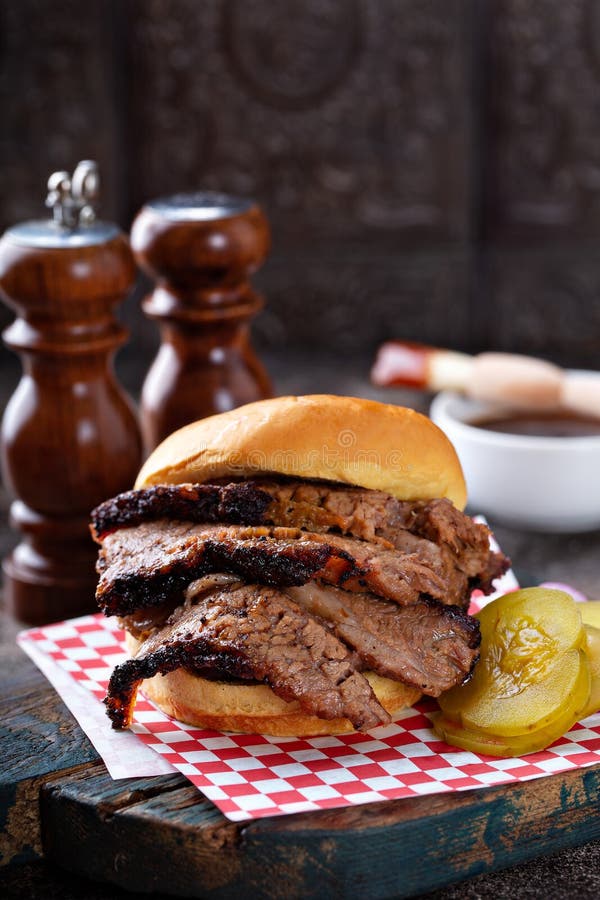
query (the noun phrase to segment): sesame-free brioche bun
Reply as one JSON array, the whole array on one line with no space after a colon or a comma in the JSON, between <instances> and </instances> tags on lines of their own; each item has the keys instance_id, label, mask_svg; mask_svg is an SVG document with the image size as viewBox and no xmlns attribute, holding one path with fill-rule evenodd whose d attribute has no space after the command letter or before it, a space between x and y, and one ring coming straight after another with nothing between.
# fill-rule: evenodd
<instances>
[{"instance_id":1,"label":"sesame-free brioche bun","mask_svg":"<svg viewBox=\"0 0 600 900\"><path fill-rule=\"evenodd\" d=\"M326 720L303 712L298 702L287 702L278 697L267 685L257 684L249 685L204 679L181 668L164 675L157 675L143 682L142 692L168 715L193 726L224 731L265 734L280 736L310 736L336 734L354 731L352 724L345 718ZM413 705L421 696L419 690L370 672L365 674L382 706L391 714ZM126 633L126 644L133 657L141 645L130 633Z\"/></svg>"},{"instance_id":2,"label":"sesame-free brioche bun","mask_svg":"<svg viewBox=\"0 0 600 900\"><path fill-rule=\"evenodd\" d=\"M465 482L456 452L444 433L427 418L413 410L364 399L327 395L281 397L257 402L189 424L170 435L154 450L139 473L135 488L168 483L203 483L230 478L236 479L267 474L336 482L382 491L401 500L448 498L461 510L466 504Z\"/></svg>"}]
</instances>

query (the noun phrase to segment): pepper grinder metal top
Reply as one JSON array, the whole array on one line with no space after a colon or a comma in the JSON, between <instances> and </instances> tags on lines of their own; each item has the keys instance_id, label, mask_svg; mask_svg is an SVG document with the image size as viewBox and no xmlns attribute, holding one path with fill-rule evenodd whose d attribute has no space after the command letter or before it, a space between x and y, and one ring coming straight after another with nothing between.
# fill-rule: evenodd
<instances>
[{"instance_id":1,"label":"pepper grinder metal top","mask_svg":"<svg viewBox=\"0 0 600 900\"><path fill-rule=\"evenodd\" d=\"M56 172L49 178L47 205L52 209L52 220L25 222L8 229L0 241L0 297L15 311L17 318L4 332L4 342L22 358L23 376L6 408L1 431L2 464L5 483L16 498L11 507L11 519L22 540L4 562L6 604L19 619L37 624L94 609L96 552L88 531L89 511L100 501L132 486L140 462L141 450L137 422L129 400L116 382L111 359L128 335L114 317L114 309L133 284L136 271L129 244L116 225L95 220L99 176L95 162L86 161L78 165L71 178L66 172Z\"/></svg>"},{"instance_id":2,"label":"pepper grinder metal top","mask_svg":"<svg viewBox=\"0 0 600 900\"><path fill-rule=\"evenodd\" d=\"M262 298L250 286L249 276L263 264L270 246L269 226L263 212L255 202L220 193L201 192L189 194L179 194L149 202L139 213L132 227L131 241L138 263L157 283L155 291L143 301L143 312L160 323L161 347L144 383L141 404L141 423L145 447L148 452L172 431L194 420L272 395L271 383L250 343L249 322L263 306Z\"/></svg>"},{"instance_id":3,"label":"pepper grinder metal top","mask_svg":"<svg viewBox=\"0 0 600 900\"><path fill-rule=\"evenodd\" d=\"M98 167L94 161L87 160L79 163L71 177L67 171L59 171L52 174L48 180L45 205L52 211L52 219L30 221L18 224L8 229L5 234L8 239L27 246L51 249L60 249L94 245L104 243L118 236L120 232L117 226L111 223L101 222L96 219L96 207L99 201L100 185Z\"/></svg>"}]
</instances>

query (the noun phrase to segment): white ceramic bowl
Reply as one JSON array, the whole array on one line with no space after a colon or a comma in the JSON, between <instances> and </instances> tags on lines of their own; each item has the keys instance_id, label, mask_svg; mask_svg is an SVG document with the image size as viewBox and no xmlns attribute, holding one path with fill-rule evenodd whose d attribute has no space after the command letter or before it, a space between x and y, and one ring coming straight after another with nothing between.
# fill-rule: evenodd
<instances>
[{"instance_id":1,"label":"white ceramic bowl","mask_svg":"<svg viewBox=\"0 0 600 900\"><path fill-rule=\"evenodd\" d=\"M487 515L491 521L526 529L550 532L578 532L600 528L600 436L570 437L543 437L505 434L484 429L467 423L492 416L498 409L487 404L470 400L452 392L442 392L433 400L430 413L432 420L445 432L456 448L466 478L470 510Z\"/></svg>"}]
</instances>

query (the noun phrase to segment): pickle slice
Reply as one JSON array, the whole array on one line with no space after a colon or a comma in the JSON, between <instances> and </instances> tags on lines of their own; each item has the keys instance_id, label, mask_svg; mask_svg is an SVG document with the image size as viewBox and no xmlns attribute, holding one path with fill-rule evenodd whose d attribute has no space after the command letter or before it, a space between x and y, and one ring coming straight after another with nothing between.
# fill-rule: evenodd
<instances>
[{"instance_id":1,"label":"pickle slice","mask_svg":"<svg viewBox=\"0 0 600 900\"><path fill-rule=\"evenodd\" d=\"M589 624L585 624L586 640L586 654L589 660L591 676L591 690L589 699L585 709L582 714L581 718L585 718L600 710L600 629Z\"/></svg>"},{"instance_id":2,"label":"pickle slice","mask_svg":"<svg viewBox=\"0 0 600 900\"><path fill-rule=\"evenodd\" d=\"M481 657L471 681L442 695L438 700L446 718L469 730L493 734L496 738L522 736L551 727L553 740L563 732L557 730L563 721L573 723L589 701L590 683L589 663L581 649L585 643L585 634L578 606L570 595L558 590L530 588L500 597L482 609L478 616L482 633Z\"/></svg>"},{"instance_id":3,"label":"pickle slice","mask_svg":"<svg viewBox=\"0 0 600 900\"><path fill-rule=\"evenodd\" d=\"M432 727L438 736L450 746L490 756L505 757L522 755L520 750L515 750L514 745L510 744L509 739L467 729L459 723L446 718L443 712L436 712L431 715Z\"/></svg>"},{"instance_id":4,"label":"pickle slice","mask_svg":"<svg viewBox=\"0 0 600 900\"><path fill-rule=\"evenodd\" d=\"M579 604L579 608L584 625L590 625L600 630L600 601L587 601L587 602Z\"/></svg>"},{"instance_id":5,"label":"pickle slice","mask_svg":"<svg viewBox=\"0 0 600 900\"><path fill-rule=\"evenodd\" d=\"M585 717L585 713L568 710L562 714L550 725L524 735L500 736L485 732L473 730L449 719L441 712L432 714L432 725L437 734L449 745L489 756L502 757L522 756L543 750L569 731L576 722ZM589 663L585 660L583 665L589 669Z\"/></svg>"}]
</instances>

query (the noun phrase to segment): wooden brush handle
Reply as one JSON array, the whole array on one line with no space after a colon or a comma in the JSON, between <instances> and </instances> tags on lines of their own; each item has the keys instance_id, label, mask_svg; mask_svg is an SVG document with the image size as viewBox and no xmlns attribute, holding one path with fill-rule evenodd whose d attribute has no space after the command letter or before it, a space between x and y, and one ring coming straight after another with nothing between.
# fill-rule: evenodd
<instances>
[{"instance_id":1,"label":"wooden brush handle","mask_svg":"<svg viewBox=\"0 0 600 900\"><path fill-rule=\"evenodd\" d=\"M566 373L563 380L561 397L562 405L571 410L580 414L594 416L600 419L600 372L579 372L575 373Z\"/></svg>"},{"instance_id":2,"label":"wooden brush handle","mask_svg":"<svg viewBox=\"0 0 600 900\"><path fill-rule=\"evenodd\" d=\"M463 392L470 379L474 358L465 354L413 342L390 341L383 344L378 353L370 375L373 383L382 386L401 386L427 390L455 389Z\"/></svg>"},{"instance_id":3,"label":"wooden brush handle","mask_svg":"<svg viewBox=\"0 0 600 900\"><path fill-rule=\"evenodd\" d=\"M420 344L394 341L382 344L370 375L374 383L383 386L402 386L434 391L453 390L464 393L473 398L525 409L552 409L561 406L564 376L563 371L549 362L525 356L503 353L482 353L475 357L465 354Z\"/></svg>"}]
</instances>

